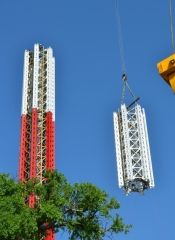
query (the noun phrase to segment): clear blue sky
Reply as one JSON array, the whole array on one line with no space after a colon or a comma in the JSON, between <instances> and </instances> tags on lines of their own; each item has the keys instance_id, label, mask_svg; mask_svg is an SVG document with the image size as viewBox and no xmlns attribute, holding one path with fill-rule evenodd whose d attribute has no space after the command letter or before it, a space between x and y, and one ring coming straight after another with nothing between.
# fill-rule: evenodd
<instances>
[{"instance_id":1,"label":"clear blue sky","mask_svg":"<svg viewBox=\"0 0 175 240\"><path fill-rule=\"evenodd\" d=\"M0 59L1 86L0 91L1 114L0 123L0 152L1 172L7 172L17 177L18 167L20 127L24 49L33 49L34 43L39 43L47 47L52 46L56 62L56 168L65 175L70 182L90 182L107 191L111 196L115 196L121 204L119 212L124 219L126 223L133 223L134 227L129 235L120 234L113 239L130 240L154 240L175 239L174 225L175 205L174 181L175 169L175 97L170 87L162 80L157 71L156 63L171 55L171 44L169 12L168 0L154 1L135 1L119 0L120 14L128 82L135 95L141 98L140 103L146 112L156 189L146 191L143 197L133 193L127 197L123 194L123 190L118 188L112 115L120 106L123 83L121 79L122 69L121 69L114 0L32 0L28 1L20 0L15 1L1 0L0 7L0 28L1 32L0 43L1 48ZM159 218L157 217L151 198L152 194ZM62 237L57 234L57 239L68 239L65 233ZM174 23L175 28L175 2L173 1ZM128 93L125 103L130 103L131 99Z\"/></svg>"}]
</instances>

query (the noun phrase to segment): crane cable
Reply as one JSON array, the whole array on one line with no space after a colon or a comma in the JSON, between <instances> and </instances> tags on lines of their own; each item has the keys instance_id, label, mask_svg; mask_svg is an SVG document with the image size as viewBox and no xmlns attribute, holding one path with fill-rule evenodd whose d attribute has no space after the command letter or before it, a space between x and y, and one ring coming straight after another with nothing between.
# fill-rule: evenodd
<instances>
[{"instance_id":1,"label":"crane cable","mask_svg":"<svg viewBox=\"0 0 175 240\"><path fill-rule=\"evenodd\" d=\"M136 210L137 204L138 195L136 195L135 202L134 201L134 206L132 216L131 224L135 225L134 224L134 219ZM131 240L132 235L132 231L130 232L130 236L129 240Z\"/></svg>"},{"instance_id":2,"label":"crane cable","mask_svg":"<svg viewBox=\"0 0 175 240\"><path fill-rule=\"evenodd\" d=\"M166 239L167 240L168 238L165 231L164 227L162 223L158 212L156 206L153 196L151 190L150 192L150 196L152 203L155 213L156 217L157 217L158 223L162 232L162 233L164 237L164 239Z\"/></svg>"},{"instance_id":3,"label":"crane cable","mask_svg":"<svg viewBox=\"0 0 175 240\"><path fill-rule=\"evenodd\" d=\"M122 38L121 25L120 20L119 7L118 0L114 0L115 6L115 10L116 18L118 33L119 44L120 52L121 63L122 69L123 74L126 74L126 69L125 62L124 51Z\"/></svg>"},{"instance_id":4,"label":"crane cable","mask_svg":"<svg viewBox=\"0 0 175 240\"><path fill-rule=\"evenodd\" d=\"M123 76L122 74L122 79L124 82L124 84L122 94L122 105L124 102L124 98L126 87L128 88L135 102L136 100L136 98L130 88L127 82L126 68L125 63L124 51L122 38L121 25L120 20L119 7L118 0L114 0L115 6L116 22L117 22L118 36L119 42L120 54L122 70Z\"/></svg>"},{"instance_id":5,"label":"crane cable","mask_svg":"<svg viewBox=\"0 0 175 240\"><path fill-rule=\"evenodd\" d=\"M173 27L172 14L172 2L173 1L169 0L170 12L170 27L171 31L172 45L172 52L174 55L174 38Z\"/></svg>"}]
</instances>

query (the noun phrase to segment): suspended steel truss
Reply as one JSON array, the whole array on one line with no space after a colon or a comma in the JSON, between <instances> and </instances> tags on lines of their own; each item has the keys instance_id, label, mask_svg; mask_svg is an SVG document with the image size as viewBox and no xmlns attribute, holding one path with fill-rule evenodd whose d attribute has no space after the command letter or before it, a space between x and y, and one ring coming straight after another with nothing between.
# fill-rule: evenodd
<instances>
[{"instance_id":1,"label":"suspended steel truss","mask_svg":"<svg viewBox=\"0 0 175 240\"><path fill-rule=\"evenodd\" d=\"M25 183L32 178L37 178L41 184L44 182L44 174L47 169L54 170L55 168L55 61L52 50L50 47L46 50L41 44L35 44L34 51L26 50L24 56L24 63L23 86L22 106L21 125L20 148L19 171L18 178ZM29 196L28 205L33 207L37 196ZM54 236L51 231L49 236L44 239L48 240L53 240Z\"/></svg>"},{"instance_id":2,"label":"suspended steel truss","mask_svg":"<svg viewBox=\"0 0 175 240\"><path fill-rule=\"evenodd\" d=\"M123 71L122 80L124 81L124 85L122 95L122 100L121 109L117 112L113 112L114 125L114 129L117 161L118 177L119 187L123 187L127 196L131 192L138 192L142 195L145 189L152 188L154 187L154 182L150 152L147 130L145 113L143 109L137 104L138 98L136 99L127 82L126 68L125 65L124 52L122 39L120 19L119 8L118 0L116 0L115 3L116 17L118 29L119 42L120 48L120 54L122 66L122 73ZM134 100L134 102L127 107L124 103L124 98L126 87L129 90ZM173 78L174 74L170 77Z\"/></svg>"},{"instance_id":3,"label":"suspended steel truss","mask_svg":"<svg viewBox=\"0 0 175 240\"><path fill-rule=\"evenodd\" d=\"M113 113L115 139L116 151L119 188L123 187L127 196L131 192L139 192L140 195L143 195L145 189L154 188L154 181L150 151L147 129L146 119L145 112L137 103L132 107L127 107L123 102L121 107L118 111Z\"/></svg>"}]
</instances>

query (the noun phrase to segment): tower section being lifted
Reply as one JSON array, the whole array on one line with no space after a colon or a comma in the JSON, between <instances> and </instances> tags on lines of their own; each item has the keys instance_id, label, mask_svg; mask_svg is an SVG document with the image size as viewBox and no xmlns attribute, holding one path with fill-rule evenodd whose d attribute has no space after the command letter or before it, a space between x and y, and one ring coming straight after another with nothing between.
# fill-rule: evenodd
<instances>
[{"instance_id":1,"label":"tower section being lifted","mask_svg":"<svg viewBox=\"0 0 175 240\"><path fill-rule=\"evenodd\" d=\"M147 129L146 119L145 115L145 111L137 103L128 108L123 102L121 107L118 111L113 113L114 127L115 141L117 162L118 178L119 188L123 187L127 196L131 192L138 192L142 195L145 189L152 188L154 187L154 181L150 151Z\"/></svg>"},{"instance_id":2,"label":"tower section being lifted","mask_svg":"<svg viewBox=\"0 0 175 240\"><path fill-rule=\"evenodd\" d=\"M41 44L34 44L34 52L26 49L24 56L23 86L22 102L21 123L20 146L20 152L19 167L18 178L24 183L33 178L37 178L41 184L44 182L44 174L47 169L54 170L55 168L55 60L53 56L53 52L51 47L45 49ZM33 207L35 202L35 196L29 196L29 206ZM53 234L45 238L48 240L54 239Z\"/></svg>"}]
</instances>

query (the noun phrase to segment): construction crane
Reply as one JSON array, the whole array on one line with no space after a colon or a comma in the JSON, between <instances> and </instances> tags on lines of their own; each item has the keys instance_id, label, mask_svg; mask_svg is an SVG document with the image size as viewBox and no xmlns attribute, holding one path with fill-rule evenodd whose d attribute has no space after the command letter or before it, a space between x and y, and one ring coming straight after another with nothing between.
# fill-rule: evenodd
<instances>
[{"instance_id":1,"label":"construction crane","mask_svg":"<svg viewBox=\"0 0 175 240\"><path fill-rule=\"evenodd\" d=\"M158 63L157 64L158 71L160 75L165 81L166 83L170 85L174 93L175 93L175 61L174 44L174 36L173 31L172 14L172 4L171 0L169 0L170 12L170 27L171 31L172 45L172 55L170 56Z\"/></svg>"}]
</instances>

